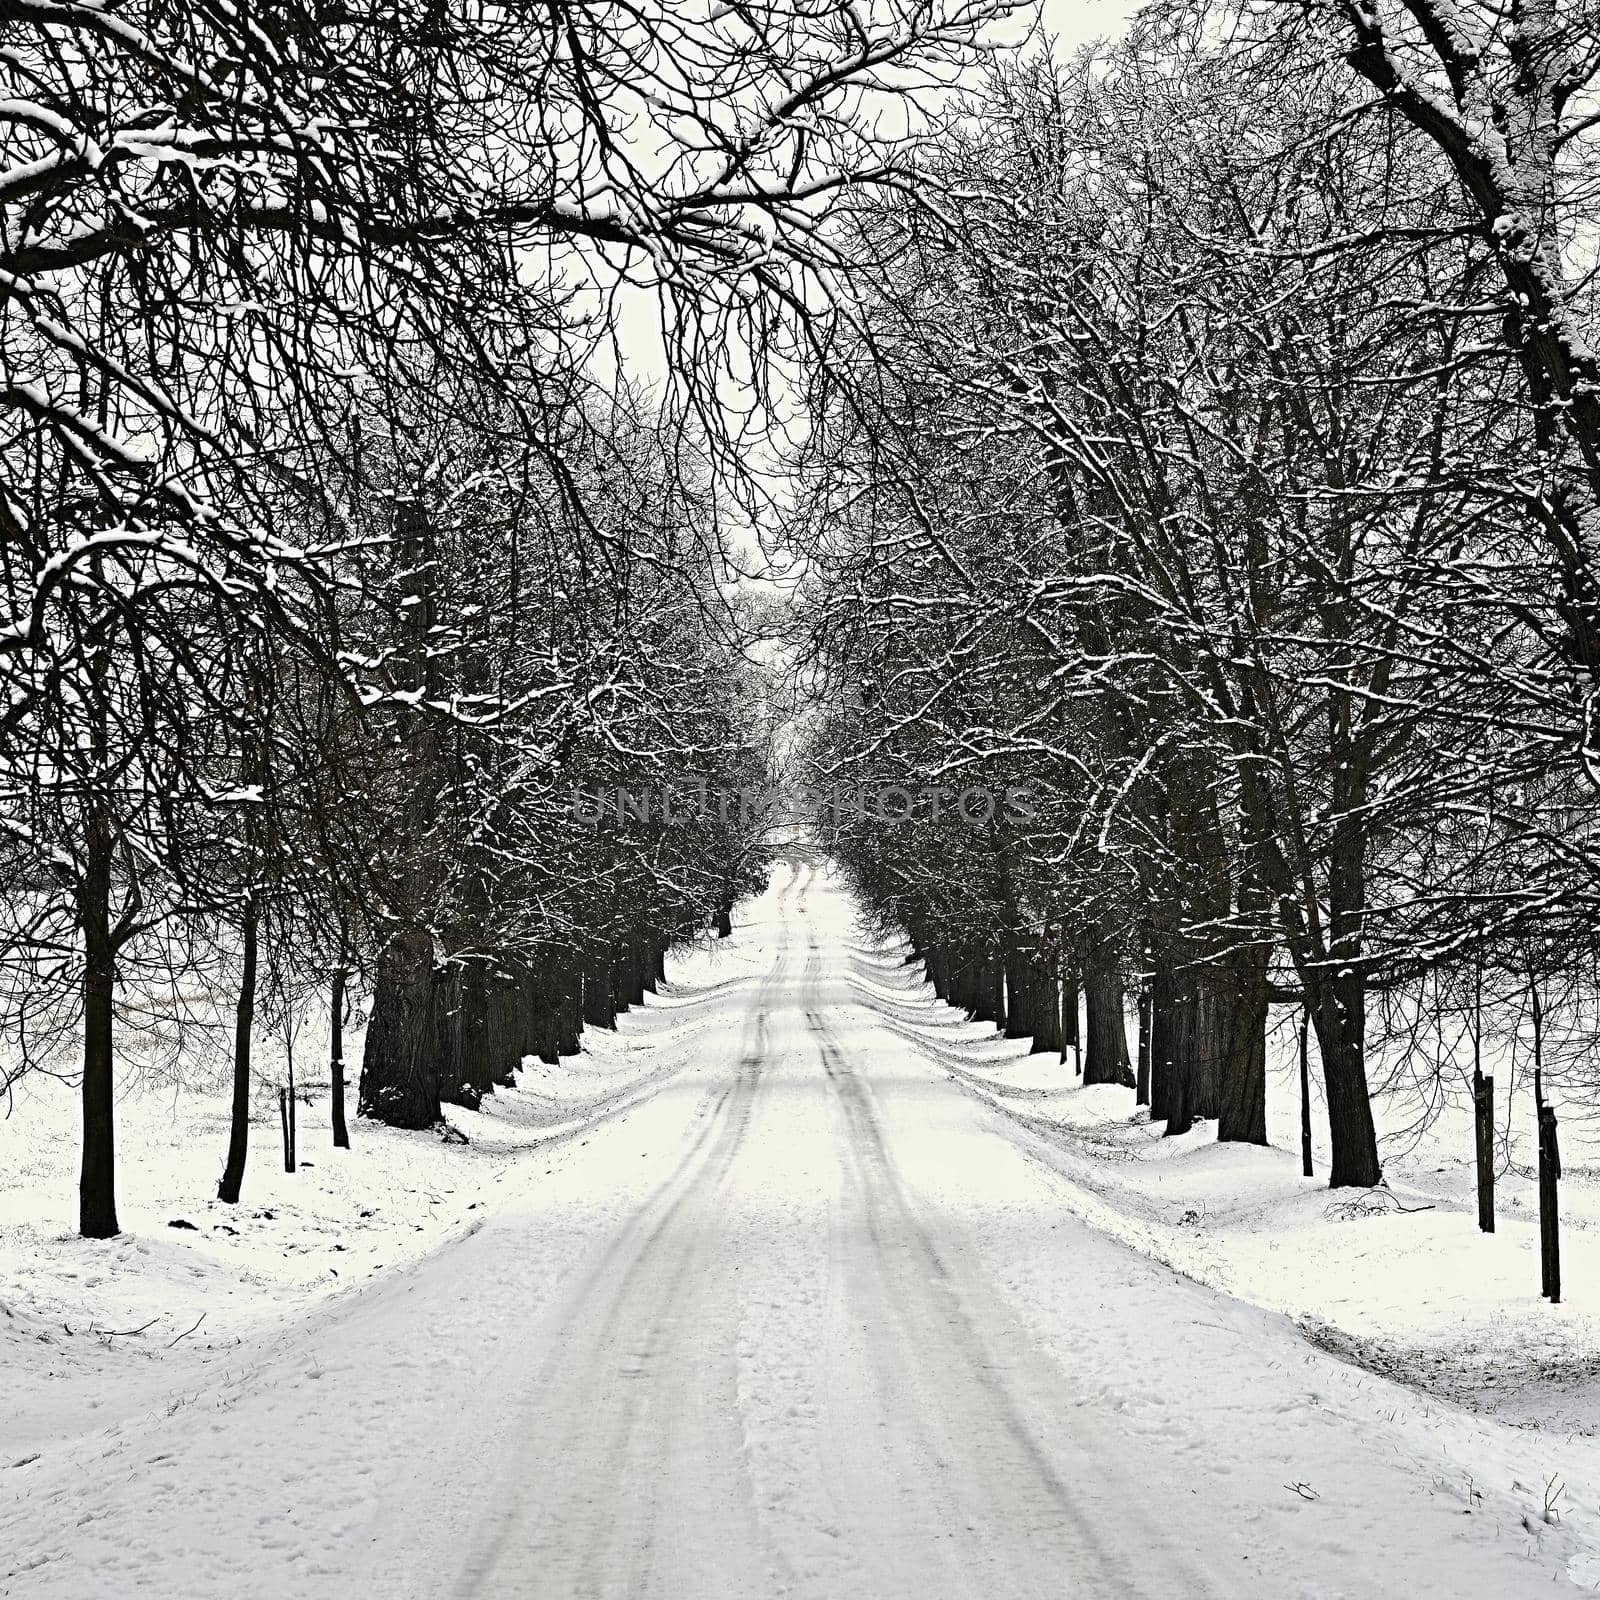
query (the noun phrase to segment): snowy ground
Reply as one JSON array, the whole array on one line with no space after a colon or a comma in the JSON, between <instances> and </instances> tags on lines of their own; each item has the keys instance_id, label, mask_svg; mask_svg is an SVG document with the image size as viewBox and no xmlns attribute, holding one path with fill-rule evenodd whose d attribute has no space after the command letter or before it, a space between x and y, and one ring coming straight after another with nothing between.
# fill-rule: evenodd
<instances>
[{"instance_id":1,"label":"snowy ground","mask_svg":"<svg viewBox=\"0 0 1600 1600\"><path fill-rule=\"evenodd\" d=\"M1496 1403L1492 1368L1533 1347L1571 1366L1595 1352L1594 1230L1568 1226L1569 1305L1543 1307L1517 1206L1492 1241L1475 1234L1461 1174L1425 1150L1392 1168L1399 1200L1436 1209L1329 1219L1329 1192L1300 1178L1295 1157L1153 1138L1122 1091L1072 1089L1069 1072L942 1009L895 955L859 943L849 903L825 875L783 868L728 945L675 966L672 989L583 1057L460 1119L470 1146L358 1127L349 1156L302 1136L311 1171L285 1177L263 1136L243 1209L206 1202L221 1149L220 1111L124 1106L125 1239L91 1247L70 1239L71 1137L45 1092L0 1129L0 1346L0 1595L713 1595L1528 1596L1600 1585L1600 1444L1571 1426L1594 1418L1581 1387L1544 1382L1525 1364ZM1404 1375L1462 1391L1470 1406L1373 1374L1385 1342ZM1366 1368L1319 1349L1286 1311L1355 1348ZM1565 1187L1570 1223L1591 1219L1581 1178Z\"/></svg>"},{"instance_id":2,"label":"snowy ground","mask_svg":"<svg viewBox=\"0 0 1600 1600\"><path fill-rule=\"evenodd\" d=\"M1478 1232L1470 1114L1442 1114L1424 1136L1394 1134L1384 1140L1385 1192L1335 1195L1326 1188L1327 1151L1319 1138L1314 1144L1315 1179L1300 1175L1297 1077L1287 1059L1277 1063L1269 1092L1271 1149L1217 1144L1214 1123L1170 1141L1135 1106L1131 1089L1079 1086L1061 1064L935 1003L930 988L889 953L862 951L851 959L857 989L902 1042L1012 1121L1018 1148L1072 1182L1074 1211L1102 1230L1204 1283L1299 1318L1308 1337L1379 1370L1482 1411L1561 1432L1600 1433L1600 1167L1579 1118L1569 1118L1563 1134L1562 1232L1563 1304L1553 1307L1539 1297L1538 1213L1531 1090L1508 1111L1512 1168L1497 1179L1497 1230L1491 1237ZM1404 1122L1404 1108L1379 1104L1379 1121ZM1314 1084L1313 1125L1320 1132L1327 1122ZM1293 1043L1287 1026L1277 1042Z\"/></svg>"},{"instance_id":3,"label":"snowy ground","mask_svg":"<svg viewBox=\"0 0 1600 1600\"><path fill-rule=\"evenodd\" d=\"M214 1198L229 1135L226 1086L204 1092L130 1085L117 1104L119 1214L124 1233L113 1241L85 1242L76 1235L78 1108L76 1092L52 1077L23 1077L0 1129L0 1357L7 1387L0 1415L0 1466L142 1403L165 1404L176 1387L202 1384L244 1349L305 1317L314 1303L348 1293L387 1267L402 1265L473 1228L524 1164L540 1172L681 1069L685 1049L738 963L714 948L677 955L671 991L619 1019L618 1033L589 1032L583 1054L554 1068L529 1058L516 1090L491 1096L478 1113L447 1107L448 1122L468 1137L466 1144L354 1122L354 1084L348 1091L354 1148L333 1148L325 1078L306 1067L326 1057L326 1024L298 1041L305 1100L298 1112L298 1171L284 1172L277 1103L269 1081L258 1098L242 1203L229 1207ZM345 1036L348 1058L360 1062L360 1029ZM270 1043L257 1051L270 1081L276 1065Z\"/></svg>"}]
</instances>

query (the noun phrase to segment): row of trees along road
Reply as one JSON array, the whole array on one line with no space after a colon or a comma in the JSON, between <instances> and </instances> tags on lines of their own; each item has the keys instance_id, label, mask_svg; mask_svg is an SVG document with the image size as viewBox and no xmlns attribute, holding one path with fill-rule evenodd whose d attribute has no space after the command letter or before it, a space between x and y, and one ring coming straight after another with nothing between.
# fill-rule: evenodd
<instances>
[{"instance_id":1,"label":"row of trees along road","mask_svg":"<svg viewBox=\"0 0 1600 1600\"><path fill-rule=\"evenodd\" d=\"M1597 560L1593 249L1597 235L1595 33L1572 6L1269 4L1154 7L1115 48L1000 62L938 137L938 184L859 215L851 251L874 267L845 337L812 367L811 481L792 536L807 562L804 660L826 695L812 756L819 782L1027 789L1032 802L975 824L926 796L903 827L846 814L836 844L880 923L907 934L941 992L1046 1050L1075 1029L1086 990L1085 1079L1129 1081L1173 1134L1214 1117L1222 1139L1264 1141L1268 1004L1301 1002L1322 1061L1335 1186L1380 1181L1368 1076L1372 1009L1423 996L1482 1025L1477 1002L1543 985L1593 995L1596 947L1594 586ZM1127 990L1141 1017L1135 1061L1122 1041Z\"/></svg>"},{"instance_id":2,"label":"row of trees along road","mask_svg":"<svg viewBox=\"0 0 1600 1600\"><path fill-rule=\"evenodd\" d=\"M10 1075L80 1029L83 1115L80 1229L115 1234L114 1049L180 1025L185 974L227 969L237 983L234 1126L220 1193L236 1199L244 1174L257 998L280 1009L313 984L333 989L336 1117L342 1119L338 1033L347 984L372 996L360 1104L371 1115L412 1127L489 1091L528 1049L553 1057L651 985L667 948L754 881L754 840L722 818L619 832L576 822L563 807L571 788L668 776L736 784L765 760L738 608L727 599L721 528L756 507L745 436L765 415L765 371L828 339L840 260L827 218L875 187L909 182L905 98L958 76L1006 0L881 0L808 6L549 5L120 5L21 0L9 7L0 126L0 960ZM613 384L624 307L637 327L660 322L664 376L648 403Z\"/></svg>"}]
</instances>

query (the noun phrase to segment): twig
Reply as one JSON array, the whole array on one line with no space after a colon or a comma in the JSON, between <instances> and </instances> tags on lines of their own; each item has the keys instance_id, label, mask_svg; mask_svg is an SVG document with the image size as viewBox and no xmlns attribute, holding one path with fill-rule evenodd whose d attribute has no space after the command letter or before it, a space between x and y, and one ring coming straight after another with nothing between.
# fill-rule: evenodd
<instances>
[{"instance_id":1,"label":"twig","mask_svg":"<svg viewBox=\"0 0 1600 1600\"><path fill-rule=\"evenodd\" d=\"M160 1320L164 1314L159 1314L137 1328L126 1330L102 1330L97 1327L92 1327L90 1332L103 1337L111 1337L132 1336L141 1333Z\"/></svg>"},{"instance_id":2,"label":"twig","mask_svg":"<svg viewBox=\"0 0 1600 1600\"><path fill-rule=\"evenodd\" d=\"M194 1332L200 1325L203 1321L207 1313L203 1310L195 1324L181 1333L170 1342L168 1348L172 1347L183 1338Z\"/></svg>"}]
</instances>

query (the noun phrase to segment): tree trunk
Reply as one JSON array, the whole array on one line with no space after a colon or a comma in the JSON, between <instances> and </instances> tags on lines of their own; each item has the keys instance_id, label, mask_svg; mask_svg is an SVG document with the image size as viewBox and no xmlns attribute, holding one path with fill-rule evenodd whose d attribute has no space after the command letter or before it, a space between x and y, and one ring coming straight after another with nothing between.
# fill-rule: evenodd
<instances>
[{"instance_id":1,"label":"tree trunk","mask_svg":"<svg viewBox=\"0 0 1600 1600\"><path fill-rule=\"evenodd\" d=\"M547 956L543 961L531 967L523 977L526 988L523 1003L528 1021L523 1053L534 1055L547 1065L557 1065L565 1042L571 1005L566 986L568 977L558 959Z\"/></svg>"},{"instance_id":2,"label":"tree trunk","mask_svg":"<svg viewBox=\"0 0 1600 1600\"><path fill-rule=\"evenodd\" d=\"M449 961L435 970L430 1005L438 1094L441 1104L453 1104L475 1110L481 1099L468 1069L464 1031L466 1022L465 1009L468 1001L464 986L467 975L462 964Z\"/></svg>"},{"instance_id":3,"label":"tree trunk","mask_svg":"<svg viewBox=\"0 0 1600 1600\"><path fill-rule=\"evenodd\" d=\"M1228 967L1230 982L1227 1010L1220 1036L1220 1072L1218 1116L1218 1140L1266 1145L1266 1028L1268 1017L1268 949L1253 946L1232 954Z\"/></svg>"},{"instance_id":4,"label":"tree trunk","mask_svg":"<svg viewBox=\"0 0 1600 1600\"><path fill-rule=\"evenodd\" d=\"M393 936L378 962L371 1017L367 1031L358 1098L358 1112L395 1127L415 1129L431 1127L440 1119L433 949L431 936L425 930L411 929Z\"/></svg>"},{"instance_id":5,"label":"tree trunk","mask_svg":"<svg viewBox=\"0 0 1600 1600\"><path fill-rule=\"evenodd\" d=\"M343 966L336 968L332 976L331 994L330 1063L333 1143L335 1148L346 1149L350 1147L345 1104L345 1075L343 1053L343 1018L347 977Z\"/></svg>"},{"instance_id":6,"label":"tree trunk","mask_svg":"<svg viewBox=\"0 0 1600 1600\"><path fill-rule=\"evenodd\" d=\"M477 959L464 963L460 982L461 1004L460 1044L461 1060L466 1079L479 1099L494 1093L501 1070L491 1018L495 991L502 982L500 970L490 959Z\"/></svg>"},{"instance_id":7,"label":"tree trunk","mask_svg":"<svg viewBox=\"0 0 1600 1600\"><path fill-rule=\"evenodd\" d=\"M1060 1004L1061 1061L1065 1063L1070 1048L1075 1060L1075 1070L1081 1072L1081 1045L1079 1023L1079 982L1076 972L1069 972L1062 978Z\"/></svg>"},{"instance_id":8,"label":"tree trunk","mask_svg":"<svg viewBox=\"0 0 1600 1600\"><path fill-rule=\"evenodd\" d=\"M1138 998L1138 1063L1136 1077L1136 1105L1148 1106L1151 1098L1151 1055L1152 1001L1148 986L1141 988Z\"/></svg>"},{"instance_id":9,"label":"tree trunk","mask_svg":"<svg viewBox=\"0 0 1600 1600\"><path fill-rule=\"evenodd\" d=\"M1364 1064L1364 983L1358 972L1314 982L1312 1018L1321 1054L1329 1120L1331 1152L1330 1187L1353 1186L1372 1187L1382 1179Z\"/></svg>"},{"instance_id":10,"label":"tree trunk","mask_svg":"<svg viewBox=\"0 0 1600 1600\"><path fill-rule=\"evenodd\" d=\"M1028 1037L1032 1032L1031 996L1030 992L1031 966L1027 953L1008 937L1005 945L1002 963L1005 990L1003 1035L1009 1039Z\"/></svg>"},{"instance_id":11,"label":"tree trunk","mask_svg":"<svg viewBox=\"0 0 1600 1600\"><path fill-rule=\"evenodd\" d=\"M1494 1133L1494 1076L1482 1074L1481 1067L1475 1067L1474 1083L1475 1137L1478 1213L1480 1231L1487 1233L1495 1233L1495 1210L1494 1197L1495 1181L1493 1151Z\"/></svg>"},{"instance_id":12,"label":"tree trunk","mask_svg":"<svg viewBox=\"0 0 1600 1600\"><path fill-rule=\"evenodd\" d=\"M1087 1048L1084 1061L1083 1081L1085 1085L1112 1083L1133 1087L1134 1080L1129 1068L1123 1012L1123 991L1121 977L1113 962L1096 952L1095 957L1086 963L1084 982L1087 1004Z\"/></svg>"},{"instance_id":13,"label":"tree trunk","mask_svg":"<svg viewBox=\"0 0 1600 1600\"><path fill-rule=\"evenodd\" d=\"M1162 961L1153 962L1150 992L1151 1016L1150 1039L1150 1082L1149 1113L1151 1121L1166 1121L1169 1115L1171 1078L1172 1034L1178 997L1174 978Z\"/></svg>"},{"instance_id":14,"label":"tree trunk","mask_svg":"<svg viewBox=\"0 0 1600 1600\"><path fill-rule=\"evenodd\" d=\"M624 1015L631 1006L628 983L628 956L626 939L613 942L610 951L610 981L613 1007L616 1015Z\"/></svg>"},{"instance_id":15,"label":"tree trunk","mask_svg":"<svg viewBox=\"0 0 1600 1600\"><path fill-rule=\"evenodd\" d=\"M1059 980L1053 969L1041 964L1035 967L1033 1010L1034 1029L1032 1053L1059 1053L1062 1047L1061 1028L1061 998Z\"/></svg>"},{"instance_id":16,"label":"tree trunk","mask_svg":"<svg viewBox=\"0 0 1600 1600\"><path fill-rule=\"evenodd\" d=\"M989 955L983 963L983 1009L980 1015L1003 1032L1006 1022L1005 983L1003 965L998 955Z\"/></svg>"},{"instance_id":17,"label":"tree trunk","mask_svg":"<svg viewBox=\"0 0 1600 1600\"><path fill-rule=\"evenodd\" d=\"M84 1015L84 1048L81 1093L83 1128L80 1175L80 1234L86 1238L109 1238L119 1234L115 1190L113 1021L115 961L110 919L112 844L109 825L92 815L86 830L85 867L78 893L84 948L82 995Z\"/></svg>"},{"instance_id":18,"label":"tree trunk","mask_svg":"<svg viewBox=\"0 0 1600 1600\"><path fill-rule=\"evenodd\" d=\"M560 960L557 970L558 992L560 996L558 1055L574 1055L580 1052L583 1025L584 983L581 969L575 957L569 955Z\"/></svg>"},{"instance_id":19,"label":"tree trunk","mask_svg":"<svg viewBox=\"0 0 1600 1600\"><path fill-rule=\"evenodd\" d=\"M1364 936L1366 839L1361 811L1367 796L1356 754L1347 743L1336 747L1349 753L1335 778L1333 802L1341 819L1335 826L1329 853L1328 894L1330 932L1328 968L1311 987L1314 999L1313 1019L1322 1059L1329 1120L1331 1152L1330 1186L1372 1186L1382 1181L1365 1067L1365 980L1360 966Z\"/></svg>"},{"instance_id":20,"label":"tree trunk","mask_svg":"<svg viewBox=\"0 0 1600 1600\"><path fill-rule=\"evenodd\" d=\"M1561 1174L1557 1121L1554 1108L1543 1100L1540 1069L1535 1069L1535 1088L1538 1140L1538 1160L1537 1164L1541 1253L1541 1294L1555 1304L1561 1303L1562 1294L1559 1231L1559 1206L1558 1185Z\"/></svg>"},{"instance_id":21,"label":"tree trunk","mask_svg":"<svg viewBox=\"0 0 1600 1600\"><path fill-rule=\"evenodd\" d=\"M976 1016L976 998L971 955L966 948L957 946L950 954L948 972L948 996L950 1003L971 1017Z\"/></svg>"},{"instance_id":22,"label":"tree trunk","mask_svg":"<svg viewBox=\"0 0 1600 1600\"><path fill-rule=\"evenodd\" d=\"M600 947L591 952L583 972L582 999L582 1016L585 1024L614 1030L616 1023L616 1008L612 985L613 972L610 947Z\"/></svg>"},{"instance_id":23,"label":"tree trunk","mask_svg":"<svg viewBox=\"0 0 1600 1600\"><path fill-rule=\"evenodd\" d=\"M629 995L631 1005L642 1005L647 991L652 985L650 981L651 970L647 952L647 934L637 930L629 935L628 946L630 962L629 970L630 986Z\"/></svg>"},{"instance_id":24,"label":"tree trunk","mask_svg":"<svg viewBox=\"0 0 1600 1600\"><path fill-rule=\"evenodd\" d=\"M237 998L229 1143L224 1171L218 1186L218 1199L233 1205L240 1200L248 1153L253 1015L257 973L259 906L253 894L246 900L241 921L242 943L242 974Z\"/></svg>"},{"instance_id":25,"label":"tree trunk","mask_svg":"<svg viewBox=\"0 0 1600 1600\"><path fill-rule=\"evenodd\" d=\"M1266 1039L1270 946L1259 934L1253 942L1231 952L1225 959L1224 971L1228 982L1228 1014L1221 1040L1218 1117L1218 1140L1266 1145ZM1271 915L1271 898L1248 869L1241 874L1237 903L1238 912L1259 928L1266 926Z\"/></svg>"},{"instance_id":26,"label":"tree trunk","mask_svg":"<svg viewBox=\"0 0 1600 1600\"><path fill-rule=\"evenodd\" d=\"M284 1123L285 1147L285 1172L293 1174L297 1167L297 1112L292 1055L288 1067L288 1081L286 1089L281 1091Z\"/></svg>"},{"instance_id":27,"label":"tree trunk","mask_svg":"<svg viewBox=\"0 0 1600 1600\"><path fill-rule=\"evenodd\" d=\"M527 1051L524 1029L522 998L527 981L526 970L519 966L514 969L498 968L492 976L487 988L484 1039L485 1060L488 1090L515 1085L515 1073Z\"/></svg>"},{"instance_id":28,"label":"tree trunk","mask_svg":"<svg viewBox=\"0 0 1600 1600\"><path fill-rule=\"evenodd\" d=\"M1166 1081L1167 1105L1165 1134L1169 1137L1182 1135L1192 1128L1196 1115L1194 1073L1197 1028L1199 1024L1199 996L1191 974L1179 974L1173 984L1164 1041L1164 1070Z\"/></svg>"}]
</instances>

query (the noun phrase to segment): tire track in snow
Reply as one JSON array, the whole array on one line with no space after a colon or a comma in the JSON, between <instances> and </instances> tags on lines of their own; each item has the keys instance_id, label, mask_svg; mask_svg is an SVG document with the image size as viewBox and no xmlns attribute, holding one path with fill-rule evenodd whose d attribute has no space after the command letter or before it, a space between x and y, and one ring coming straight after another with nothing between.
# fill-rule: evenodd
<instances>
[{"instance_id":1,"label":"tire track in snow","mask_svg":"<svg viewBox=\"0 0 1600 1600\"><path fill-rule=\"evenodd\" d=\"M1175 1589L1170 1563L1149 1564L1124 1538L1112 1544L1101 1535L1097 1513L1068 1485L1028 1418L1015 1381L1026 1376L1031 1399L1050 1403L1053 1376L1032 1353L1027 1332L1000 1314L999 1296L935 1239L904 1192L871 1088L837 1037L813 976L805 1013L839 1117L840 1155L848 1182L833 1234L838 1276L827 1368L834 1378L828 1411L841 1470L832 1498L885 1596L1057 1596L1062 1590L1119 1596L1200 1596L1208 1590L1197 1572L1184 1570ZM884 1514L868 1515L890 1481L898 1487L896 1538L885 1540ZM878 1426L864 1450L862 1419L874 1416Z\"/></svg>"},{"instance_id":2,"label":"tire track in snow","mask_svg":"<svg viewBox=\"0 0 1600 1600\"><path fill-rule=\"evenodd\" d=\"M739 1442L733 1348L737 1304L715 1262L728 1243L722 1225L730 1174L744 1144L768 1059L770 1015L788 979L790 914L784 915L778 956L753 996L737 1072L713 1099L697 1134L672 1176L586 1272L555 1327L553 1353L532 1384L549 1399L539 1437L515 1453L515 1500L467 1545L474 1554L454 1592L462 1599L535 1593L576 1597L686 1595L685 1569L742 1562L751 1570L719 1574L734 1593L767 1594L778 1558L764 1546ZM783 893L788 914L806 880L795 879Z\"/></svg>"}]
</instances>

